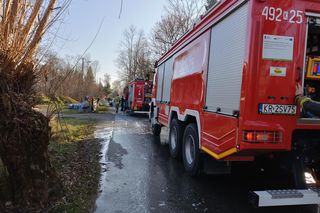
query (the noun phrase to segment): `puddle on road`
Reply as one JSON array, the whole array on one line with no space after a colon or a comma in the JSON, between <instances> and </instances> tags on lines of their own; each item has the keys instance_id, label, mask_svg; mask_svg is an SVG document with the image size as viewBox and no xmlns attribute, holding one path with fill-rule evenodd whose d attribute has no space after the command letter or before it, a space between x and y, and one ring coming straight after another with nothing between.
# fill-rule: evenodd
<instances>
[{"instance_id":1,"label":"puddle on road","mask_svg":"<svg viewBox=\"0 0 320 213\"><path fill-rule=\"evenodd\" d=\"M103 194L103 190L107 188L107 173L112 166L111 164L118 169L122 169L123 167L122 159L124 155L128 154L127 150L125 149L119 144L112 140L113 136L115 130L121 130L124 132L133 126L127 122L112 121L112 122L106 124L98 125L94 135L96 139L100 139L101 141L100 161L101 169L100 181L99 192L96 202L96 207L100 205L100 204L105 202L101 198ZM145 130L140 130L143 131Z\"/></svg>"},{"instance_id":2,"label":"puddle on road","mask_svg":"<svg viewBox=\"0 0 320 213\"><path fill-rule=\"evenodd\" d=\"M116 168L121 169L123 168L122 157L127 154L128 154L127 150L122 147L121 144L119 144L111 140L109 144L107 153L108 161L113 163Z\"/></svg>"},{"instance_id":3,"label":"puddle on road","mask_svg":"<svg viewBox=\"0 0 320 213\"><path fill-rule=\"evenodd\" d=\"M113 128L114 122L111 123L113 124L106 126L98 126L97 129L94 134L96 139L102 139L101 143L102 147L100 153L101 158L100 159L101 170L100 183L99 191L101 192L101 191L104 187L105 183L106 173L108 169L108 164L107 166L108 161L106 153L107 153L109 145L111 141L113 133Z\"/></svg>"},{"instance_id":4,"label":"puddle on road","mask_svg":"<svg viewBox=\"0 0 320 213\"><path fill-rule=\"evenodd\" d=\"M115 126L118 132L120 130L122 135L126 134L144 135L151 134L150 124L147 122L144 123L136 121L124 120L120 120L120 119L116 121L116 125Z\"/></svg>"},{"instance_id":5,"label":"puddle on road","mask_svg":"<svg viewBox=\"0 0 320 213\"><path fill-rule=\"evenodd\" d=\"M101 157L100 162L101 166L100 191L104 188L106 173L110 167L110 163L113 163L116 168L121 169L123 168L122 159L124 155L128 154L127 150L122 147L121 144L116 143L112 139L114 130L120 131L122 135L127 134L140 134L138 135L146 134L150 134L151 132L150 128L149 123L142 123L137 121L133 121L127 120L119 119L110 123L98 126L94 134L96 139L102 139L102 147L100 153Z\"/></svg>"},{"instance_id":6,"label":"puddle on road","mask_svg":"<svg viewBox=\"0 0 320 213\"><path fill-rule=\"evenodd\" d=\"M121 170L124 168L124 164L123 160L124 156L128 155L128 151L123 147L121 143L117 143L118 141L114 141L113 139L115 135L114 134L123 136L124 135L143 135L152 134L151 131L150 124L146 120L142 121L137 121L129 117L121 116L117 116L115 121L109 123L105 123L97 126L97 130L95 132L95 137L101 140L102 147L100 153L101 157L100 161L101 167L101 172L99 192L97 199L96 199L94 212L105 212L105 209L108 208L107 203L107 199L112 200L107 193L117 193L122 187L126 187L126 183L120 186L120 185L113 188L109 184L108 178L110 174L121 172L115 170ZM165 203L160 203L159 202L160 206L165 205ZM145 156L143 159L148 160ZM142 184L144 183L139 183L140 181L136 184Z\"/></svg>"}]
</instances>

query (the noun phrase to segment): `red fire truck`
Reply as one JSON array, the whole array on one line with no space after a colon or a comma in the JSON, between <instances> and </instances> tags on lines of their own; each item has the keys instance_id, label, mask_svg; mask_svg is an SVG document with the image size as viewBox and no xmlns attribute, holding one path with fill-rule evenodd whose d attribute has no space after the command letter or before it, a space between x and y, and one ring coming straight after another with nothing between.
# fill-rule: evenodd
<instances>
[{"instance_id":1,"label":"red fire truck","mask_svg":"<svg viewBox=\"0 0 320 213\"><path fill-rule=\"evenodd\" d=\"M192 176L197 174L202 167L202 157L210 156L227 168L234 162L239 161L265 162L285 167L293 173L295 186L302 190L274 191L255 191L260 206L311 204L320 202L318 191L309 189L311 183L316 184L319 176L320 162L320 119L305 116L295 102L296 85L314 85L317 97L320 98L320 0L222 0L185 34L157 62L150 116L154 135L160 135L161 127L165 126L169 128L169 152L174 159L182 156L185 169Z\"/></svg>"},{"instance_id":2,"label":"red fire truck","mask_svg":"<svg viewBox=\"0 0 320 213\"><path fill-rule=\"evenodd\" d=\"M129 85L128 105L129 110L132 112L140 111L144 111L148 112L150 107L149 106L150 101L151 103L152 93L152 81L150 81L142 79L136 79L132 81L131 81Z\"/></svg>"}]
</instances>

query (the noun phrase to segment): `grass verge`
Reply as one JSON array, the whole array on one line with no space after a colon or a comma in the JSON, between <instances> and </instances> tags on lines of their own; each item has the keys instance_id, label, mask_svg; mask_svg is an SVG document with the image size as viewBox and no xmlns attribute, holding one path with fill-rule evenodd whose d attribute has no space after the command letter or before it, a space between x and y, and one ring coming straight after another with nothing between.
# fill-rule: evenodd
<instances>
[{"instance_id":1,"label":"grass verge","mask_svg":"<svg viewBox=\"0 0 320 213\"><path fill-rule=\"evenodd\" d=\"M82 120L71 118L65 118L59 123L53 120L51 123L53 135L53 142L48 146L52 164L58 174L63 185L65 196L57 203L50 208L49 212L90 212L94 204L99 184L100 174L99 154L101 146L97 139L93 139L93 135L95 128L95 121Z\"/></svg>"},{"instance_id":2,"label":"grass verge","mask_svg":"<svg viewBox=\"0 0 320 213\"><path fill-rule=\"evenodd\" d=\"M37 97L37 100L38 104L43 105L48 105L53 103L54 102L55 102L61 105L68 104L73 104L78 103L78 101L70 97L66 96L60 96L52 98L49 97L43 94L39 94Z\"/></svg>"},{"instance_id":3,"label":"grass verge","mask_svg":"<svg viewBox=\"0 0 320 213\"><path fill-rule=\"evenodd\" d=\"M103 104L100 104L97 108L96 112L97 111L99 113L104 113L108 112L109 108L109 107Z\"/></svg>"},{"instance_id":4,"label":"grass verge","mask_svg":"<svg viewBox=\"0 0 320 213\"><path fill-rule=\"evenodd\" d=\"M56 104L55 107L56 105L59 109L57 110L62 114L74 114L85 113L89 113L88 110L85 110L81 112L77 109L69 109L67 104ZM36 108L40 111L46 113L48 109L48 107L50 108L49 111L50 113L50 110L55 109L54 105L38 104L40 105L36 105ZM99 105L95 111L97 113L107 113L109 109L109 108L107 105L103 104L99 104ZM50 106L52 107L49 107Z\"/></svg>"},{"instance_id":5,"label":"grass verge","mask_svg":"<svg viewBox=\"0 0 320 213\"><path fill-rule=\"evenodd\" d=\"M52 138L53 143L64 144L70 142L76 142L80 140L87 139L92 139L94 135L93 135L95 128L96 121L94 120L86 120L74 118L62 118L58 120L57 119L50 121L50 125L52 129Z\"/></svg>"}]
</instances>

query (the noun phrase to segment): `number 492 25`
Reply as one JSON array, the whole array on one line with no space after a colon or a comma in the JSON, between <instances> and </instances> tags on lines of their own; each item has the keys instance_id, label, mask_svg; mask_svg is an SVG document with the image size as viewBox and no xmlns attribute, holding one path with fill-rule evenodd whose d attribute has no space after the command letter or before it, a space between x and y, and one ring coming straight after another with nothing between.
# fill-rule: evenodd
<instances>
[{"instance_id":1,"label":"number 492 25","mask_svg":"<svg viewBox=\"0 0 320 213\"><path fill-rule=\"evenodd\" d=\"M279 22L286 21L293 24L302 24L303 22L303 11L297 10L284 11L282 8L268 7L269 6L265 7L264 8L262 12L262 16L264 16L266 20Z\"/></svg>"}]
</instances>

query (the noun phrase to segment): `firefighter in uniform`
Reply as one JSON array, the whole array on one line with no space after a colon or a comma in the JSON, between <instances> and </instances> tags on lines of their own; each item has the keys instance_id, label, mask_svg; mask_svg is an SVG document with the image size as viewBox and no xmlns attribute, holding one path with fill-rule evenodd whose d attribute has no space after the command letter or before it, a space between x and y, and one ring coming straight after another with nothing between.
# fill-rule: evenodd
<instances>
[{"instance_id":1,"label":"firefighter in uniform","mask_svg":"<svg viewBox=\"0 0 320 213\"><path fill-rule=\"evenodd\" d=\"M296 87L296 94L295 99L297 104L300 105L304 112L304 113L310 115L307 117L320 117L320 102L317 102L311 99L310 97L306 96L303 95L303 90L301 85L299 83ZM311 115L313 116L310 116Z\"/></svg>"},{"instance_id":2,"label":"firefighter in uniform","mask_svg":"<svg viewBox=\"0 0 320 213\"><path fill-rule=\"evenodd\" d=\"M116 111L117 114L119 109L120 103L120 98L118 94L114 99Z\"/></svg>"}]
</instances>

